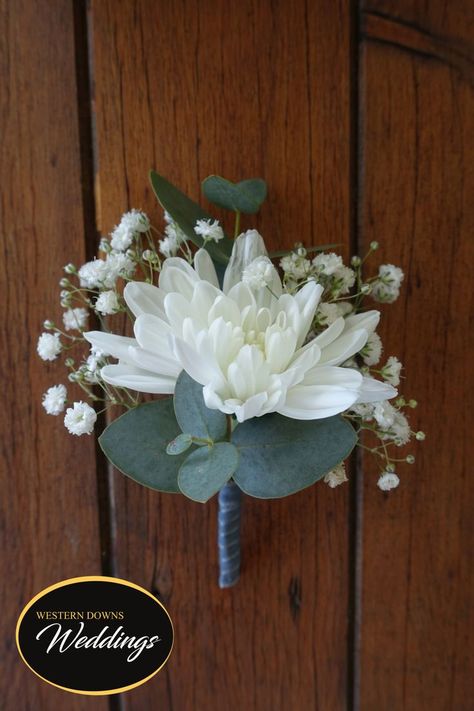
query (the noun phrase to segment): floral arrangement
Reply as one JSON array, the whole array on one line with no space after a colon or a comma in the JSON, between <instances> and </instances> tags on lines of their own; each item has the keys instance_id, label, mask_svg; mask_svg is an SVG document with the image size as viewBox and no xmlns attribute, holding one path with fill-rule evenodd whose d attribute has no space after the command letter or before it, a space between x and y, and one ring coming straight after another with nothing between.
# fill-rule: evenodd
<instances>
[{"instance_id":1,"label":"floral arrangement","mask_svg":"<svg viewBox=\"0 0 474 711\"><path fill-rule=\"evenodd\" d=\"M347 481L344 463L356 445L372 452L380 464L379 488L386 492L398 486L397 461L415 462L413 455L397 455L412 437L422 441L424 433L411 431L406 412L417 403L398 394L402 365L394 355L381 364L382 342L376 331L381 313L367 307L367 300L392 304L398 297L404 275L399 267L383 263L371 277L366 273L378 243L372 243L365 257L353 256L349 266L331 249L338 245L306 247L298 243L291 252L268 254L262 237L254 228L241 233L241 216L255 214L266 197L266 182L257 178L235 184L214 175L203 181L203 192L210 202L235 214L234 238L225 234L221 224L159 174L151 172L151 184L164 211L165 233L155 228L143 211L131 210L99 245L102 256L79 267L69 263L61 280L62 327L46 320L36 350L45 362L63 355L69 381L82 389L83 399L71 402L65 384L51 386L42 398L46 413L57 416L65 410L64 424L72 435L92 434L99 413L119 404L126 412L111 422L98 439L105 454L116 467L140 484L165 492L179 492L196 501L205 502L218 493L219 517L220 586L225 588L237 582L240 566L240 521L241 493L260 498L285 497L321 480L333 488ZM88 331L90 317L100 328ZM129 321L134 336L126 335Z\"/></svg>"}]
</instances>

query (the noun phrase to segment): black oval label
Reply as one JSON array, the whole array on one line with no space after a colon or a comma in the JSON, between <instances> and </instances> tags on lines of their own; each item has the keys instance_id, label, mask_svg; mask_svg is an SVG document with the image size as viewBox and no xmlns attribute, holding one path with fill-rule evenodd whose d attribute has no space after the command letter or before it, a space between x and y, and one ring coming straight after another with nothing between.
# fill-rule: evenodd
<instances>
[{"instance_id":1,"label":"black oval label","mask_svg":"<svg viewBox=\"0 0 474 711\"><path fill-rule=\"evenodd\" d=\"M102 576L85 576L62 581L43 590L26 605L19 618L16 630L16 642L21 656L29 668L45 681L70 692L91 695L103 695L127 691L151 679L166 663L173 647L173 628L170 616L162 604L148 591L126 580Z\"/></svg>"}]
</instances>

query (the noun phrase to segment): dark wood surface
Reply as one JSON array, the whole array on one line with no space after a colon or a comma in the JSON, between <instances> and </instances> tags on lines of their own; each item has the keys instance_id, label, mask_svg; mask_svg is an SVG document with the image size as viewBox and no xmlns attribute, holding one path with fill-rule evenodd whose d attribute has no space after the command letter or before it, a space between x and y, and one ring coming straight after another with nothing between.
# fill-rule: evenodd
<instances>
[{"instance_id":1,"label":"dark wood surface","mask_svg":"<svg viewBox=\"0 0 474 711\"><path fill-rule=\"evenodd\" d=\"M2 292L5 316L1 346L5 396L2 411L2 616L0 646L3 686L0 705L8 711L104 708L143 711L156 708L179 711L314 709L320 711L471 711L474 703L472 646L473 544L469 381L472 347L469 328L474 186L473 6L466 0L439 2L373 0L366 3L253 0L231 3L220 0L98 0L89 5L59 0L0 1L3 40L0 47L2 162ZM45 368L35 354L36 341L44 317L58 318L57 285L63 263L82 260L94 250L95 228L107 234L128 207L143 207L159 226L161 217L146 178L153 166L198 199L200 181L213 171L234 180L261 174L269 183L269 199L254 223L272 248L289 247L296 241L340 244L346 255L376 238L384 261L401 265L406 274L402 297L394 306L384 307L386 355L399 354L408 371L402 390L421 403L412 420L428 434L414 465L400 465L401 487L387 496L376 488L377 471L364 457L348 487L332 490L322 484L285 500L266 502L246 498L243 516L243 569L240 584L228 592L217 589L216 507L149 492L114 472L107 478L91 438L74 438L40 408L41 393L64 375L55 364ZM26 669L16 653L12 631L21 608L34 593L57 580L102 571L125 577L157 593L167 606L175 623L176 645L168 665L154 680L118 699L72 696L43 683Z\"/></svg>"},{"instance_id":2,"label":"dark wood surface","mask_svg":"<svg viewBox=\"0 0 474 711\"><path fill-rule=\"evenodd\" d=\"M2 38L0 45L1 103L0 113L2 153L0 167L2 197L0 219L3 250L1 263L2 329L0 344L2 377L1 440L2 481L0 502L1 560L0 586L2 603L0 649L2 688L0 706L6 709L107 709L107 700L70 695L39 680L25 667L16 650L14 636L16 621L24 605L40 590L64 578L100 573L101 565L94 440L70 437L55 417L47 417L41 405L41 395L50 385L64 381L64 369L55 363L44 365L36 354L36 342L45 317L58 321L61 311L58 300L58 281L65 263L84 260L85 250L78 116L77 112L73 14L71 3L60 0L53 4L22 0L0 3Z\"/></svg>"},{"instance_id":3,"label":"dark wood surface","mask_svg":"<svg viewBox=\"0 0 474 711\"><path fill-rule=\"evenodd\" d=\"M364 27L366 38L362 47L360 125L361 174L360 185L360 243L366 246L375 238L381 243L383 260L403 265L406 275L401 300L385 309L383 332L387 355L398 352L407 369L401 392L421 402L413 414L414 425L428 434L414 465L400 464L401 485L395 495L383 495L374 487L375 469L363 458L364 481L363 498L362 571L361 684L360 707L363 711L445 709L469 711L473 708L473 608L474 576L472 560L474 490L470 473L473 451L470 420L472 401L472 301L474 154L473 122L474 96L471 73L451 60L453 44L438 52L437 36L430 35L430 52L413 44L403 46L406 28L391 20L368 16ZM428 13L427 20L440 31L453 30ZM462 18L462 3L452 3L451 15L458 9ZM460 22L459 33L467 29Z\"/></svg>"}]
</instances>

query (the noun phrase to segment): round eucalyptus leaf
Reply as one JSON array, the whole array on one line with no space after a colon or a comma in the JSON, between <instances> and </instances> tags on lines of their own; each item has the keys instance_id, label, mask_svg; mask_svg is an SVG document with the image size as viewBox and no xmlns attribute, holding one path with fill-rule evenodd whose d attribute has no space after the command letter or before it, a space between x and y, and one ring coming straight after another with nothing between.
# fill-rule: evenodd
<instances>
[{"instance_id":1,"label":"round eucalyptus leaf","mask_svg":"<svg viewBox=\"0 0 474 711\"><path fill-rule=\"evenodd\" d=\"M219 411L207 408L204 402L202 391L203 387L193 379L183 370L177 380L174 396L174 407L176 418L182 431L189 433L193 436L216 441L222 440L227 435L227 420L225 415Z\"/></svg>"},{"instance_id":2,"label":"round eucalyptus leaf","mask_svg":"<svg viewBox=\"0 0 474 711\"><path fill-rule=\"evenodd\" d=\"M220 490L230 479L238 466L239 460L239 454L237 449L233 444L226 442L221 442L209 447L202 447L192 452L186 459L181 466L178 477L178 484L182 493L192 500L204 503Z\"/></svg>"},{"instance_id":3,"label":"round eucalyptus leaf","mask_svg":"<svg viewBox=\"0 0 474 711\"><path fill-rule=\"evenodd\" d=\"M188 450L192 444L192 437L187 434L180 434L170 442L169 442L166 448L167 454L172 455L178 455Z\"/></svg>"},{"instance_id":4,"label":"round eucalyptus leaf","mask_svg":"<svg viewBox=\"0 0 474 711\"><path fill-rule=\"evenodd\" d=\"M211 175L203 181L202 185L204 194L209 201L218 206L233 211L248 214L252 214L257 213L267 194L267 187L264 180L257 178L245 180L238 183L234 183L219 176Z\"/></svg>"},{"instance_id":5,"label":"round eucalyptus leaf","mask_svg":"<svg viewBox=\"0 0 474 711\"><path fill-rule=\"evenodd\" d=\"M258 418L254 418L239 425L233 434L232 441L239 448L240 460L239 467L234 476L234 480L245 493L258 498L277 498L290 495L315 483L349 455L356 443L357 437L351 425L338 416L318 420L302 421L287 418L277 414L271 414Z\"/></svg>"},{"instance_id":6,"label":"round eucalyptus leaf","mask_svg":"<svg viewBox=\"0 0 474 711\"><path fill-rule=\"evenodd\" d=\"M143 404L127 412L112 422L104 431L99 439L100 446L111 463L126 475L140 484L160 491L174 493L179 492L177 480L180 467L186 457L186 453L171 457L166 452L167 445L179 435L180 429L175 417L171 397Z\"/></svg>"}]
</instances>

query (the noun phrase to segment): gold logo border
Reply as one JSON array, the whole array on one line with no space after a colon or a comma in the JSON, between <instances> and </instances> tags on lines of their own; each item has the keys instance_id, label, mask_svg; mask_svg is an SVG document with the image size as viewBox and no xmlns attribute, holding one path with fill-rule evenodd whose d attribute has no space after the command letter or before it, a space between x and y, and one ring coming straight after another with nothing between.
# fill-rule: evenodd
<instances>
[{"instance_id":1,"label":"gold logo border","mask_svg":"<svg viewBox=\"0 0 474 711\"><path fill-rule=\"evenodd\" d=\"M71 578L61 581L45 588L33 597L25 606L20 615L16 626L15 639L17 648L21 658L27 667L39 678L50 685L68 692L80 695L93 696L105 696L129 691L147 682L159 672L166 664L173 650L175 636L173 623L170 615L162 603L153 595L147 590L138 585L127 580L115 577L97 575L95 576L83 576ZM145 594L154 600L157 604L161 606L170 621L173 635L171 648L168 655L159 668L145 678L131 685L110 690L96 691L77 690L62 686L51 681L42 676L32 668L25 658L19 644L19 631L21 623L26 613L35 602L51 591L78 582L92 582L90 581L109 582L127 586L135 589Z\"/></svg>"}]
</instances>

